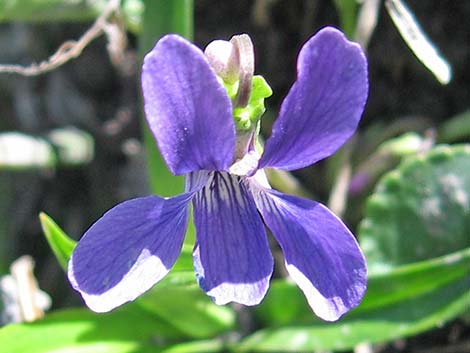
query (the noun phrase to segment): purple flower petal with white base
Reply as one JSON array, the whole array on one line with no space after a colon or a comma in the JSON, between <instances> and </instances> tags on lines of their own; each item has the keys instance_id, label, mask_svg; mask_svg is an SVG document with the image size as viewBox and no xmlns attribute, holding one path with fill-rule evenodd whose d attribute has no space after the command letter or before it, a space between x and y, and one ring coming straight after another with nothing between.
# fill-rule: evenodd
<instances>
[{"instance_id":1,"label":"purple flower petal with white base","mask_svg":"<svg viewBox=\"0 0 470 353\"><path fill-rule=\"evenodd\" d=\"M200 189L207 179L207 174L199 173L192 182L192 187L188 193L167 199L155 196L134 199L121 203L104 214L84 235L77 245L69 262L68 277L74 288L79 291L89 307L96 312L105 312L134 299L149 289L166 275L173 265L180 253L187 226L190 200L196 191Z\"/></svg>"},{"instance_id":2,"label":"purple flower petal with white base","mask_svg":"<svg viewBox=\"0 0 470 353\"><path fill-rule=\"evenodd\" d=\"M356 129L365 104L368 92L367 65L365 57L359 45L347 40L342 32L330 27L320 31L309 40L303 47L300 52L297 65L298 77L282 104L280 114L274 124L271 137L266 141L265 150L259 164L259 168L270 167L293 170L308 166L332 154L348 140Z\"/></svg>"},{"instance_id":3,"label":"purple flower petal with white base","mask_svg":"<svg viewBox=\"0 0 470 353\"><path fill-rule=\"evenodd\" d=\"M148 123L158 143L161 152L170 170L176 175L198 170L228 170L234 156L235 142L235 127L232 117L232 105L225 89L218 81L215 73L211 68L201 50L181 37L174 35L167 35L157 42L155 47L144 59L142 78L142 85L145 104L145 112Z\"/></svg>"},{"instance_id":4,"label":"purple flower petal with white base","mask_svg":"<svg viewBox=\"0 0 470 353\"><path fill-rule=\"evenodd\" d=\"M324 206L316 202L284 194L259 187L254 193L257 206L266 224L270 229L282 248L288 272L304 293L310 306L316 315L328 321L335 321L342 315L359 304L366 290L367 274L365 259L354 237L344 224Z\"/></svg>"},{"instance_id":5,"label":"purple flower petal with white base","mask_svg":"<svg viewBox=\"0 0 470 353\"><path fill-rule=\"evenodd\" d=\"M254 305L259 303L264 297L268 288L273 268L273 261L267 240L265 229L257 210L252 197L241 178L227 173L216 172L211 174L211 178L203 189L196 194L193 200L194 212L194 218L197 234L197 246L194 252L194 262L195 268L201 288L218 304L225 304L232 301L246 305Z\"/></svg>"}]
</instances>

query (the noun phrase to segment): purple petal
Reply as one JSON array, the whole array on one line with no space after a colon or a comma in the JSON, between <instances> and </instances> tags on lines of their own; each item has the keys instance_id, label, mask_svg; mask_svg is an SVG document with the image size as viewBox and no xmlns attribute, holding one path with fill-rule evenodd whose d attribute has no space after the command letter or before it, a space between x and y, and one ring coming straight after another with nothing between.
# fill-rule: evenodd
<instances>
[{"instance_id":1,"label":"purple petal","mask_svg":"<svg viewBox=\"0 0 470 353\"><path fill-rule=\"evenodd\" d=\"M198 244L194 252L194 263L200 286L216 303L221 305L232 301L246 305L256 305L264 298L269 285L269 281L273 268L273 261L267 240L266 232L253 200L244 183L239 177L224 173L216 172L202 190L196 194L193 200L194 210L194 219Z\"/></svg>"},{"instance_id":2,"label":"purple petal","mask_svg":"<svg viewBox=\"0 0 470 353\"><path fill-rule=\"evenodd\" d=\"M180 253L187 225L189 202L193 193L188 193L169 199L153 196L135 199L124 202L111 209L88 230L79 242L73 253L69 263L68 272L69 279L75 289L79 291L89 307L96 312L106 312L124 303L132 300L149 289L166 275L175 262Z\"/></svg>"},{"instance_id":3,"label":"purple petal","mask_svg":"<svg viewBox=\"0 0 470 353\"><path fill-rule=\"evenodd\" d=\"M298 77L281 106L280 114L274 124L271 137L266 142L264 154L260 161L259 167L276 167L288 170L303 168L333 154L355 131L363 110L368 92L367 67L366 59L359 45L347 40L341 31L328 27L323 29L306 42L300 52L297 65Z\"/></svg>"},{"instance_id":4,"label":"purple petal","mask_svg":"<svg viewBox=\"0 0 470 353\"><path fill-rule=\"evenodd\" d=\"M354 237L344 224L324 206L316 202L280 193L273 190L261 189L254 193L257 206L265 222L279 243L283 251L288 272L304 293L310 306L316 314L324 320L333 321L360 303L366 289L366 266L364 257Z\"/></svg>"},{"instance_id":5,"label":"purple petal","mask_svg":"<svg viewBox=\"0 0 470 353\"><path fill-rule=\"evenodd\" d=\"M232 116L232 105L224 87L218 82L215 74L201 50L177 35L168 35L160 39L152 51L146 55L143 66L142 81L146 117L149 125L157 141L162 154L170 170L176 175L198 170L227 170L231 163L234 156L235 140L235 128Z\"/></svg>"}]
</instances>

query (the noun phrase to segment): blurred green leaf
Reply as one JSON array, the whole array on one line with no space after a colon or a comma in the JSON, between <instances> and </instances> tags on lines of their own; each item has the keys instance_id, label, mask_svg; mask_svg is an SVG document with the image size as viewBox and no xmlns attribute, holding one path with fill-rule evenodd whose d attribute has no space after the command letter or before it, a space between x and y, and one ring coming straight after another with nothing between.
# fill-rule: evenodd
<instances>
[{"instance_id":1,"label":"blurred green leaf","mask_svg":"<svg viewBox=\"0 0 470 353\"><path fill-rule=\"evenodd\" d=\"M213 340L209 340L188 342L172 345L165 349L160 352L162 353L207 353L220 352L225 351L223 341L215 339Z\"/></svg>"},{"instance_id":2,"label":"blurred green leaf","mask_svg":"<svg viewBox=\"0 0 470 353\"><path fill-rule=\"evenodd\" d=\"M192 263L192 252L191 247L185 245L177 263L168 275L150 291L136 301L145 310L154 314L169 323L187 336L197 338L208 338L218 334L235 328L236 318L235 313L230 306L221 306L214 304L208 296L204 294L197 284Z\"/></svg>"},{"instance_id":3,"label":"blurred green leaf","mask_svg":"<svg viewBox=\"0 0 470 353\"><path fill-rule=\"evenodd\" d=\"M450 119L445 121L439 128L437 136L439 141L445 143L455 142L456 141L465 139L470 137L470 110L469 110L455 116Z\"/></svg>"},{"instance_id":4,"label":"blurred green leaf","mask_svg":"<svg viewBox=\"0 0 470 353\"><path fill-rule=\"evenodd\" d=\"M380 271L399 265L443 255L470 246L470 145L450 146L437 146L424 155L408 158L395 170L385 175L379 182L373 195L369 198L366 208L366 216L359 228L359 238L371 272Z\"/></svg>"},{"instance_id":5,"label":"blurred green leaf","mask_svg":"<svg viewBox=\"0 0 470 353\"><path fill-rule=\"evenodd\" d=\"M211 301L196 284L189 286L172 286L156 287L138 300L141 307L166 321L189 337L200 338L208 338L235 328L235 314L233 310L230 306L218 306ZM193 283L195 282L193 273Z\"/></svg>"},{"instance_id":6,"label":"blurred green leaf","mask_svg":"<svg viewBox=\"0 0 470 353\"><path fill-rule=\"evenodd\" d=\"M122 353L132 353L155 352L157 342L161 342L178 337L177 332L165 323L160 322L154 317L134 305L130 305L105 314L97 314L85 309L71 309L59 311L48 315L43 319L32 323L12 324L0 329L0 351L7 353L75 353L79 352Z\"/></svg>"},{"instance_id":7,"label":"blurred green leaf","mask_svg":"<svg viewBox=\"0 0 470 353\"><path fill-rule=\"evenodd\" d=\"M63 269L66 270L68 261L77 243L72 239L45 213L41 212L39 216L43 232L56 258Z\"/></svg>"},{"instance_id":8,"label":"blurred green leaf","mask_svg":"<svg viewBox=\"0 0 470 353\"><path fill-rule=\"evenodd\" d=\"M336 323L331 324L319 323L308 326L292 326L260 330L247 338L233 351L240 352L293 352L321 350L344 350L353 348L357 344L364 342L372 343L389 341L402 337L413 335L433 327L441 325L446 321L457 316L467 309L470 304L470 293L468 289L470 285L470 277L467 277L435 290L429 293L370 311L361 315L352 315Z\"/></svg>"},{"instance_id":9,"label":"blurred green leaf","mask_svg":"<svg viewBox=\"0 0 470 353\"><path fill-rule=\"evenodd\" d=\"M188 337L201 338L208 338L223 332L234 329L236 321L235 313L230 306L220 306L213 303L208 296L206 296L197 284L192 262L192 247L188 245L184 245L178 261L167 276L147 293L137 300L137 304L145 310L163 319Z\"/></svg>"},{"instance_id":10,"label":"blurred green leaf","mask_svg":"<svg viewBox=\"0 0 470 353\"><path fill-rule=\"evenodd\" d=\"M267 296L262 305L256 309L257 316L264 324L272 327L260 331L246 338L234 351L249 352L255 351L271 352L282 351L291 352L321 350L344 350L349 349L362 342L382 342L413 335L437 326L465 312L470 305L470 248L439 258L402 266L389 272L370 276L368 290L361 305L336 323L326 323L315 318L299 289L292 284L282 281L273 283Z\"/></svg>"}]
</instances>

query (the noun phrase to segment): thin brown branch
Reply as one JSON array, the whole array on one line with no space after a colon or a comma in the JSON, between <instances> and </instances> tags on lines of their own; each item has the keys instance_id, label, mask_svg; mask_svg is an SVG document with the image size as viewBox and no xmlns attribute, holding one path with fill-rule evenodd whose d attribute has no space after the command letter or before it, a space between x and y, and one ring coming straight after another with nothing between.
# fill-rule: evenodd
<instances>
[{"instance_id":1,"label":"thin brown branch","mask_svg":"<svg viewBox=\"0 0 470 353\"><path fill-rule=\"evenodd\" d=\"M53 55L46 60L39 63L34 63L28 66L14 65L0 65L0 73L4 73L17 74L25 76L36 76L53 70L73 59L79 56L88 45L95 39L104 33L106 33L109 26L109 19L115 14L119 12L120 4L120 0L110 0L99 17L95 21L91 27L76 41L72 40L64 42Z\"/></svg>"}]
</instances>

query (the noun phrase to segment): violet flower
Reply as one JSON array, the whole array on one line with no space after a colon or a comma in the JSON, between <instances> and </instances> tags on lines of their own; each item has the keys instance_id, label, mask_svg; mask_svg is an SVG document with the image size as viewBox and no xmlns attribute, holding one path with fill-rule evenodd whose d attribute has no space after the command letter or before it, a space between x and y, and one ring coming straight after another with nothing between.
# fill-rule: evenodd
<instances>
[{"instance_id":1,"label":"violet flower","mask_svg":"<svg viewBox=\"0 0 470 353\"><path fill-rule=\"evenodd\" d=\"M194 267L201 287L218 305L233 302L249 305L258 304L266 294L273 269L273 259L268 244L265 225L269 228L282 249L289 274L304 293L313 311L324 320L335 320L360 302L366 289L366 267L364 258L354 237L345 225L322 204L275 191L269 185L262 168L277 168L290 171L308 166L332 154L354 133L363 110L368 92L367 65L363 52L357 44L348 41L341 32L333 28L324 28L306 42L300 52L297 65L298 77L283 102L271 136L266 142L261 157L254 145L254 129L248 140L234 121L234 107L225 87L202 51L178 35L168 35L162 38L144 60L142 79L146 118L169 169L176 175L185 174L186 184L185 193L169 198L154 196L133 199L119 204L103 215L83 236L74 251L69 264L68 275L73 287L80 292L88 306L94 311L105 312L134 299L149 289L167 274L179 256L187 226L189 209L192 201L197 241L193 253Z\"/></svg>"}]
</instances>

